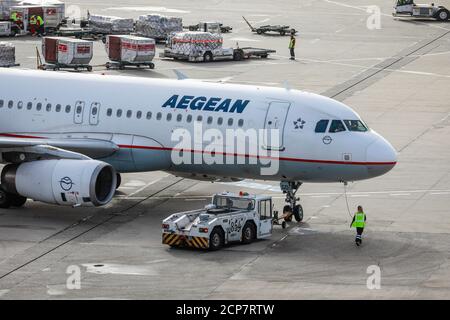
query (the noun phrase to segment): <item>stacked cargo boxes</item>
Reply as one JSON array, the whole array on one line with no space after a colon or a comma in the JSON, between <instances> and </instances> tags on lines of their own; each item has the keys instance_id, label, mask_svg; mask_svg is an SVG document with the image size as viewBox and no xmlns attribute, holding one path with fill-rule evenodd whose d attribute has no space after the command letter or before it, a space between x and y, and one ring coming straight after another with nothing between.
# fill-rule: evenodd
<instances>
[{"instance_id":1,"label":"stacked cargo boxes","mask_svg":"<svg viewBox=\"0 0 450 320\"><path fill-rule=\"evenodd\" d=\"M147 38L133 36L123 35L108 35L106 45L106 50L108 54L109 60L116 62L122 62L134 64L144 63L148 63L152 61L155 55L155 40Z\"/></svg>"},{"instance_id":2,"label":"stacked cargo boxes","mask_svg":"<svg viewBox=\"0 0 450 320\"><path fill-rule=\"evenodd\" d=\"M95 15L89 14L89 25L93 32L105 34L114 34L121 33L126 34L130 33L134 31L134 19L129 19L109 16Z\"/></svg>"},{"instance_id":3,"label":"stacked cargo boxes","mask_svg":"<svg viewBox=\"0 0 450 320\"><path fill-rule=\"evenodd\" d=\"M189 56L195 56L201 54L206 51L213 51L222 48L223 41L223 37L219 34L215 34L207 32L180 32L172 35L169 40L169 45L170 43L172 53Z\"/></svg>"},{"instance_id":4,"label":"stacked cargo boxes","mask_svg":"<svg viewBox=\"0 0 450 320\"><path fill-rule=\"evenodd\" d=\"M170 34L174 32L181 32L183 29L182 22L182 18L172 17L168 17L155 14L150 15L141 15L136 23L136 32L140 35L158 40L163 40L167 39Z\"/></svg>"},{"instance_id":5,"label":"stacked cargo boxes","mask_svg":"<svg viewBox=\"0 0 450 320\"><path fill-rule=\"evenodd\" d=\"M58 37L45 37L43 40L43 48L44 58L46 62L51 64L69 66L88 65L92 59L93 55L93 42L84 40Z\"/></svg>"},{"instance_id":6,"label":"stacked cargo boxes","mask_svg":"<svg viewBox=\"0 0 450 320\"><path fill-rule=\"evenodd\" d=\"M0 42L0 67L7 67L14 66L15 64L15 48L13 44L4 42Z\"/></svg>"}]
</instances>

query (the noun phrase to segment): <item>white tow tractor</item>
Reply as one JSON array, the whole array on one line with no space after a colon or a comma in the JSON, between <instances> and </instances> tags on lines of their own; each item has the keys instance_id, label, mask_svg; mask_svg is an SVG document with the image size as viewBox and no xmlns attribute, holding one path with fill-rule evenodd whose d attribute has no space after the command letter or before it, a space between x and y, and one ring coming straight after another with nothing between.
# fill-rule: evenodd
<instances>
[{"instance_id":1,"label":"white tow tractor","mask_svg":"<svg viewBox=\"0 0 450 320\"><path fill-rule=\"evenodd\" d=\"M408 17L428 18L432 18L436 19L440 21L446 21L450 18L450 13L448 9L442 6L435 6L435 3L429 4L415 4L413 0L397 0L393 16Z\"/></svg>"},{"instance_id":2,"label":"white tow tractor","mask_svg":"<svg viewBox=\"0 0 450 320\"><path fill-rule=\"evenodd\" d=\"M172 215L164 220L162 226L162 242L173 247L183 246L200 249L218 250L226 244L233 242L239 242L243 244L248 244L257 239L263 239L271 236L273 227L273 211L272 198L267 196L250 195L246 193L237 194L225 192L214 195L211 204L200 210L177 213Z\"/></svg>"}]
</instances>

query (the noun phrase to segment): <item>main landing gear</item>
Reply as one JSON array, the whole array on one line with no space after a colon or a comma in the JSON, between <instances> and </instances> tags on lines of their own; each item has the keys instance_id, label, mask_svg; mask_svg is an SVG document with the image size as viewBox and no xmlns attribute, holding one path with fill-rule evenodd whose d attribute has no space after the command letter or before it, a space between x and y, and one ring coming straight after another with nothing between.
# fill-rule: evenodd
<instances>
[{"instance_id":1,"label":"main landing gear","mask_svg":"<svg viewBox=\"0 0 450 320\"><path fill-rule=\"evenodd\" d=\"M303 221L303 209L301 205L296 203L301 199L295 195L302 184L301 182L281 182L280 187L284 194L286 194L285 202L288 204L284 207L283 211L284 221L288 222L292 221L292 215L298 223Z\"/></svg>"},{"instance_id":2,"label":"main landing gear","mask_svg":"<svg viewBox=\"0 0 450 320\"><path fill-rule=\"evenodd\" d=\"M28 199L19 195L12 194L7 192L2 189L1 185L0 184L0 208L2 209L6 209L12 207L18 207L16 208L22 207L26 202L27 200Z\"/></svg>"}]
</instances>

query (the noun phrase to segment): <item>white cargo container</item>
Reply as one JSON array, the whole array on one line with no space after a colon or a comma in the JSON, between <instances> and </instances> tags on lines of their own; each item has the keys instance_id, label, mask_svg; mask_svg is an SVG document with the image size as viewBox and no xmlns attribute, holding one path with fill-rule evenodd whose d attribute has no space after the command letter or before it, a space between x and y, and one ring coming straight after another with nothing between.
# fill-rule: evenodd
<instances>
[{"instance_id":1,"label":"white cargo container","mask_svg":"<svg viewBox=\"0 0 450 320\"><path fill-rule=\"evenodd\" d=\"M155 40L153 39L141 37L125 35L108 35L107 38L105 47L110 60L119 64L119 66L132 65L140 66L142 65L146 65L153 69L155 65L151 62L155 55ZM107 64L107 67L111 67L111 64Z\"/></svg>"},{"instance_id":2,"label":"white cargo container","mask_svg":"<svg viewBox=\"0 0 450 320\"><path fill-rule=\"evenodd\" d=\"M89 71L93 69L89 66L88 66L93 56L93 42L84 40L60 37L45 37L43 40L43 46L42 50L44 54L45 61L57 67L86 67Z\"/></svg>"}]
</instances>

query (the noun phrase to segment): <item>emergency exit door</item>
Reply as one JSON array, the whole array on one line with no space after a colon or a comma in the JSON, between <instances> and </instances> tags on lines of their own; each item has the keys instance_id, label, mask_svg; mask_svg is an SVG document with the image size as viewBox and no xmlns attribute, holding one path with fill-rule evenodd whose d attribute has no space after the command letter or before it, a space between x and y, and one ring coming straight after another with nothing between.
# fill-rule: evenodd
<instances>
[{"instance_id":1,"label":"emergency exit door","mask_svg":"<svg viewBox=\"0 0 450 320\"><path fill-rule=\"evenodd\" d=\"M284 150L284 143L283 139L286 122L289 109L290 109L291 103L287 102L272 102L269 106L266 117L265 124L266 134L264 134L264 145L266 149L271 150L276 150L280 151ZM274 135L271 133L279 133Z\"/></svg>"},{"instance_id":2,"label":"emergency exit door","mask_svg":"<svg viewBox=\"0 0 450 320\"><path fill-rule=\"evenodd\" d=\"M77 124L82 124L83 122L83 118L85 103L81 101L77 101L75 105L74 112L74 123Z\"/></svg>"}]
</instances>

